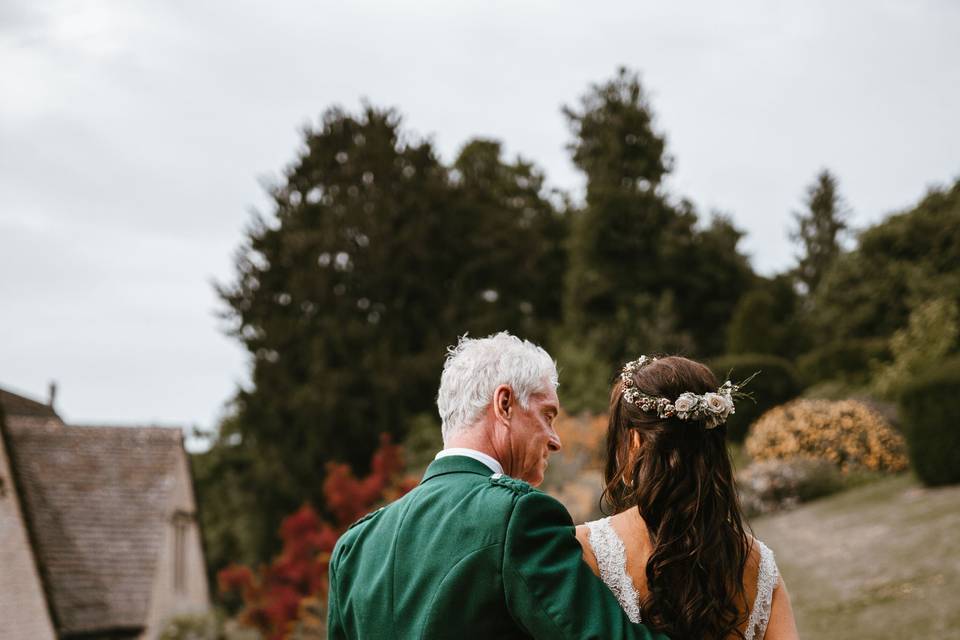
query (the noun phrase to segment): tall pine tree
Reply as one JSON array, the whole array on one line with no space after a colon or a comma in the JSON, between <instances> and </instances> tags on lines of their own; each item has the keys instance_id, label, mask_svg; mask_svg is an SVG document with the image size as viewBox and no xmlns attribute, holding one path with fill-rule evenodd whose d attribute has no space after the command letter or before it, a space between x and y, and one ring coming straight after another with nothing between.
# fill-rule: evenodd
<instances>
[{"instance_id":1,"label":"tall pine tree","mask_svg":"<svg viewBox=\"0 0 960 640\"><path fill-rule=\"evenodd\" d=\"M722 351L725 326L741 293L753 277L748 262L735 248L742 234L725 218L718 216L708 228L698 229L696 211L690 202L671 203L662 183L671 166L664 136L655 130L653 114L637 74L621 68L612 80L593 86L582 98L578 108L564 108L574 139L570 147L574 162L587 176L586 200L582 210L574 212L565 305L568 340L586 340L598 358L610 367L641 352L670 351L706 355Z\"/></svg>"},{"instance_id":2,"label":"tall pine tree","mask_svg":"<svg viewBox=\"0 0 960 640\"><path fill-rule=\"evenodd\" d=\"M621 67L613 79L594 86L581 98L579 108L565 107L563 111L574 137L570 147L574 164L588 177L584 209L574 213L567 280L565 314L569 329L578 340L586 339L604 362L611 364L625 358L634 345L635 331L631 331L632 318L655 312L666 290L661 276L668 249L663 243L679 236L688 236L696 219L676 212L667 202L659 187L669 168L664 136L654 129L652 113L637 75Z\"/></svg>"},{"instance_id":3,"label":"tall pine tree","mask_svg":"<svg viewBox=\"0 0 960 640\"><path fill-rule=\"evenodd\" d=\"M824 169L817 176L814 182L807 189L805 200L805 210L793 214L796 226L791 233L791 239L800 245L800 252L797 256L796 276L806 293L811 293L816 290L824 275L842 251L840 240L847 227L848 212L839 192L838 181L832 173Z\"/></svg>"}]
</instances>

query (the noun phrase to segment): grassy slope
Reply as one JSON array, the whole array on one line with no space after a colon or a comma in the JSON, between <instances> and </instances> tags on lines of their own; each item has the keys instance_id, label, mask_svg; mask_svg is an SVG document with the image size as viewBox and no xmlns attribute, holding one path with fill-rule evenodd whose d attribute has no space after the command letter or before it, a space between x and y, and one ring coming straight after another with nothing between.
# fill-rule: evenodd
<instances>
[{"instance_id":1,"label":"grassy slope","mask_svg":"<svg viewBox=\"0 0 960 640\"><path fill-rule=\"evenodd\" d=\"M791 512L757 519L752 523L757 536L774 549L780 569L786 581L802 638L823 640L861 638L881 640L915 638L960 639L960 486L936 489L922 489L912 477L905 475L873 483L809 504Z\"/></svg>"}]
</instances>

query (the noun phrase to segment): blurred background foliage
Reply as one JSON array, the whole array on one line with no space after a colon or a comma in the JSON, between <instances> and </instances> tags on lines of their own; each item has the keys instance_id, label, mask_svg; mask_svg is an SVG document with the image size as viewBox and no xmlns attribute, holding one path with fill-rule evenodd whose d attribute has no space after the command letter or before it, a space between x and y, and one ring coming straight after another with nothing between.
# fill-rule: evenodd
<instances>
[{"instance_id":1,"label":"blurred background foliage","mask_svg":"<svg viewBox=\"0 0 960 640\"><path fill-rule=\"evenodd\" d=\"M610 79L588 87L577 103L562 110L569 125L571 159L587 179L583 201L546 188L544 173L526 158L505 158L499 140L470 139L450 165L441 161L431 141L405 129L399 112L366 104L356 113L333 107L303 133L302 144L280 182L269 188L274 210L254 217L236 254L234 278L218 285L226 330L248 349L252 382L238 391L208 450L192 457L211 575L231 562L265 563L282 549L278 523L308 503L324 521L334 519L323 489L329 462L341 463L365 477L382 433L403 444L409 473L418 474L441 446L434 401L445 349L464 333L480 336L504 329L543 344L557 358L561 372L560 398L568 413L559 423L567 449L551 466L545 487L582 506L580 519L594 513L610 381L622 362L644 353L677 353L708 361L719 375L740 378L762 371L751 384L757 404L741 403L729 429L736 459L750 462L739 445L761 414L799 396L882 403L883 429L896 430L898 401L912 466L923 456L940 455L920 477L955 483L960 462L942 459L944 442L957 452L957 367L939 375L943 363L957 356L960 291L960 183L932 190L916 205L866 229L852 229L839 178L827 169L813 171L810 185L798 185L801 205L788 232L798 248L794 268L772 276L758 275L737 245L745 233L720 213L702 214L683 194L671 193L663 184L674 163L638 74L621 68ZM842 483L809 461L771 470L771 462L750 474L787 504L795 478L812 477L818 486L793 491L809 498ZM869 417L847 430L870 434L879 429Z\"/></svg>"}]
</instances>

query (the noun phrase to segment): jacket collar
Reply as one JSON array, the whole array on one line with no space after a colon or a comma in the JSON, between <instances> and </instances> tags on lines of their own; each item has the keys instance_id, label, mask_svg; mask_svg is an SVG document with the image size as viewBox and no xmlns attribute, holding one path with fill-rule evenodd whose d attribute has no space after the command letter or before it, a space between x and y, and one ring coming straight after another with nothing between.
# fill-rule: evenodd
<instances>
[{"instance_id":1,"label":"jacket collar","mask_svg":"<svg viewBox=\"0 0 960 640\"><path fill-rule=\"evenodd\" d=\"M492 475L492 471L483 463L470 457L458 455L449 455L433 461L428 467L420 484L422 484L438 476L455 473L469 473L489 477Z\"/></svg>"}]
</instances>

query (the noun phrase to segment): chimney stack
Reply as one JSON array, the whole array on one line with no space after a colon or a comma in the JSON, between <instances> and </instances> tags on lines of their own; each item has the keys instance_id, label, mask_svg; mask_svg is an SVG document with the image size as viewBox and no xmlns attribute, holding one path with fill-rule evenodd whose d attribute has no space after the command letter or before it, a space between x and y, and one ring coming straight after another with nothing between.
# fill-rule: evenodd
<instances>
[{"instance_id":1,"label":"chimney stack","mask_svg":"<svg viewBox=\"0 0 960 640\"><path fill-rule=\"evenodd\" d=\"M48 405L51 409L54 407L55 397L56 399L57 386L56 381L50 381L49 386Z\"/></svg>"}]
</instances>

